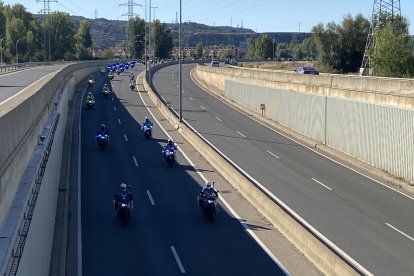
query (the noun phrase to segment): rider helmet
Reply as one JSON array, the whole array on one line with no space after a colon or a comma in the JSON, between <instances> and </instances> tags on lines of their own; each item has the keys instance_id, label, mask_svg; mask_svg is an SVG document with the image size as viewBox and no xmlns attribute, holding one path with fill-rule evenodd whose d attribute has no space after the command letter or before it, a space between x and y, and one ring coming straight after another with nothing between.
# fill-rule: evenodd
<instances>
[{"instance_id":1,"label":"rider helmet","mask_svg":"<svg viewBox=\"0 0 414 276\"><path fill-rule=\"evenodd\" d=\"M145 117L145 122L149 123L148 122L150 121L148 117Z\"/></svg>"},{"instance_id":2,"label":"rider helmet","mask_svg":"<svg viewBox=\"0 0 414 276\"><path fill-rule=\"evenodd\" d=\"M101 128L100 126L101 130L101 131L105 131L106 129L106 128L105 124L101 124Z\"/></svg>"},{"instance_id":3,"label":"rider helmet","mask_svg":"<svg viewBox=\"0 0 414 276\"><path fill-rule=\"evenodd\" d=\"M168 140L168 145L172 146L173 144L173 140L171 139Z\"/></svg>"},{"instance_id":4,"label":"rider helmet","mask_svg":"<svg viewBox=\"0 0 414 276\"><path fill-rule=\"evenodd\" d=\"M126 191L126 187L127 187L125 183L122 183L120 186L121 191L124 192Z\"/></svg>"},{"instance_id":5,"label":"rider helmet","mask_svg":"<svg viewBox=\"0 0 414 276\"><path fill-rule=\"evenodd\" d=\"M213 187L212 186L212 185L211 181L207 181L206 183L206 187L209 188Z\"/></svg>"}]
</instances>

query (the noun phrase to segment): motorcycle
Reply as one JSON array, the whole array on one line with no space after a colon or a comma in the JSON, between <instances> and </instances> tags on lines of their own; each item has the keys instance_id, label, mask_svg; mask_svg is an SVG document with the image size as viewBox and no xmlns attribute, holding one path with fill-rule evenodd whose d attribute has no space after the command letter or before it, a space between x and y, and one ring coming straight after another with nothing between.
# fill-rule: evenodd
<instances>
[{"instance_id":1,"label":"motorcycle","mask_svg":"<svg viewBox=\"0 0 414 276\"><path fill-rule=\"evenodd\" d=\"M102 94L107 98L109 96L110 90L109 88L103 88L102 90Z\"/></svg>"},{"instance_id":2,"label":"motorcycle","mask_svg":"<svg viewBox=\"0 0 414 276\"><path fill-rule=\"evenodd\" d=\"M144 125L143 124L142 130L144 135L148 140L152 135L152 128L153 128L152 126Z\"/></svg>"},{"instance_id":3,"label":"motorcycle","mask_svg":"<svg viewBox=\"0 0 414 276\"><path fill-rule=\"evenodd\" d=\"M91 108L92 110L93 105L94 107L95 101L92 99L88 99L86 100L86 104L90 110Z\"/></svg>"},{"instance_id":4,"label":"motorcycle","mask_svg":"<svg viewBox=\"0 0 414 276\"><path fill-rule=\"evenodd\" d=\"M88 80L88 86L91 87L95 82L95 80L91 78Z\"/></svg>"},{"instance_id":5,"label":"motorcycle","mask_svg":"<svg viewBox=\"0 0 414 276\"><path fill-rule=\"evenodd\" d=\"M174 149L172 150L168 147L163 150L162 151L164 157L168 165L169 164L172 168L174 161L175 163L175 158L176 150Z\"/></svg>"},{"instance_id":6,"label":"motorcycle","mask_svg":"<svg viewBox=\"0 0 414 276\"><path fill-rule=\"evenodd\" d=\"M113 73L109 73L111 74L108 74L108 78L111 80L113 80L114 76Z\"/></svg>"},{"instance_id":7,"label":"motorcycle","mask_svg":"<svg viewBox=\"0 0 414 276\"><path fill-rule=\"evenodd\" d=\"M109 141L109 135L105 133L99 133L96 137L98 145L102 151L103 150L106 148Z\"/></svg>"},{"instance_id":8,"label":"motorcycle","mask_svg":"<svg viewBox=\"0 0 414 276\"><path fill-rule=\"evenodd\" d=\"M135 84L132 82L131 81L129 86L132 92L135 88Z\"/></svg>"},{"instance_id":9,"label":"motorcycle","mask_svg":"<svg viewBox=\"0 0 414 276\"><path fill-rule=\"evenodd\" d=\"M120 197L118 203L115 199L114 201L115 207L117 215L117 217L121 218L122 220L123 225L126 226L128 218L130 218L132 209L132 205L130 199L129 201L128 195L119 195Z\"/></svg>"},{"instance_id":10,"label":"motorcycle","mask_svg":"<svg viewBox=\"0 0 414 276\"><path fill-rule=\"evenodd\" d=\"M213 222L214 215L216 214L216 210L217 204L216 199L217 201L217 196L212 193L208 193L204 198L197 198L199 202L200 210L201 208L202 213L206 215L209 221L209 222Z\"/></svg>"}]
</instances>

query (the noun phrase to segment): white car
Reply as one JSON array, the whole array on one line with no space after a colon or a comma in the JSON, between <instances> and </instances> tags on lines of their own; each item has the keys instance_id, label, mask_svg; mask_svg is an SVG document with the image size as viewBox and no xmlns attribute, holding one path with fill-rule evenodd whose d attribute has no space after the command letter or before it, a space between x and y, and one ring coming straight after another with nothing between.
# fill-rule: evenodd
<instances>
[{"instance_id":1,"label":"white car","mask_svg":"<svg viewBox=\"0 0 414 276\"><path fill-rule=\"evenodd\" d=\"M212 61L211 64L212 67L219 67L219 62L217 61Z\"/></svg>"}]
</instances>

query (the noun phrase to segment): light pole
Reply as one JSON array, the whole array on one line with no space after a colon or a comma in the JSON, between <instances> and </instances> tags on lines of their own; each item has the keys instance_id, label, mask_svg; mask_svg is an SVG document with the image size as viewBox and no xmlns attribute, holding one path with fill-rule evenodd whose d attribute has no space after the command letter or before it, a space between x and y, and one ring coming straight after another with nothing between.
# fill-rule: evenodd
<instances>
[{"instance_id":1,"label":"light pole","mask_svg":"<svg viewBox=\"0 0 414 276\"><path fill-rule=\"evenodd\" d=\"M145 54L144 59L145 65L145 69L146 73L148 69L147 66L147 38L148 40L147 35L147 0L145 0L145 23L144 28L145 36L144 41L145 39Z\"/></svg>"},{"instance_id":2,"label":"light pole","mask_svg":"<svg viewBox=\"0 0 414 276\"><path fill-rule=\"evenodd\" d=\"M179 4L180 8L180 13L179 32L179 122L182 123L182 45L181 41L182 25L182 0L180 0Z\"/></svg>"},{"instance_id":3,"label":"light pole","mask_svg":"<svg viewBox=\"0 0 414 276\"><path fill-rule=\"evenodd\" d=\"M2 42L6 37L5 37L1 39L0 42L0 64L2 64L3 63L2 54L3 51Z\"/></svg>"},{"instance_id":4,"label":"light pole","mask_svg":"<svg viewBox=\"0 0 414 276\"><path fill-rule=\"evenodd\" d=\"M159 7L150 7L153 9L154 15L154 22L156 18L155 15L155 9Z\"/></svg>"},{"instance_id":5,"label":"light pole","mask_svg":"<svg viewBox=\"0 0 414 276\"><path fill-rule=\"evenodd\" d=\"M19 63L18 60L18 42L22 40L23 39L18 39L16 42L16 63L18 64Z\"/></svg>"},{"instance_id":6,"label":"light pole","mask_svg":"<svg viewBox=\"0 0 414 276\"><path fill-rule=\"evenodd\" d=\"M274 47L275 43L275 39L273 39L273 61L275 58L275 45Z\"/></svg>"},{"instance_id":7,"label":"light pole","mask_svg":"<svg viewBox=\"0 0 414 276\"><path fill-rule=\"evenodd\" d=\"M149 47L148 45L149 51L149 59L150 63L149 66L151 69L151 56L152 58L151 51L151 0L149 0ZM150 74L151 76L151 71Z\"/></svg>"}]
</instances>

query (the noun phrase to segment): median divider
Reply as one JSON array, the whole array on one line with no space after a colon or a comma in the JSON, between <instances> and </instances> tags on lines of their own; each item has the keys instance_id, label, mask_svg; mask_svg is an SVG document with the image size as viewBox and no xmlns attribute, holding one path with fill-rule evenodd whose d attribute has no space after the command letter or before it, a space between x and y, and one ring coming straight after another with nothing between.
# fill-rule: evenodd
<instances>
[{"instance_id":1,"label":"median divider","mask_svg":"<svg viewBox=\"0 0 414 276\"><path fill-rule=\"evenodd\" d=\"M146 76L143 79L144 83L144 87L153 102L166 118L183 136L192 145L212 164L215 169L235 187L254 206L293 244L322 272L327 275L372 275L371 273L331 242L284 203L222 153L191 126L185 120L180 123L176 112L170 107L167 104L157 91L148 84ZM153 73L160 68L153 68Z\"/></svg>"}]
</instances>

